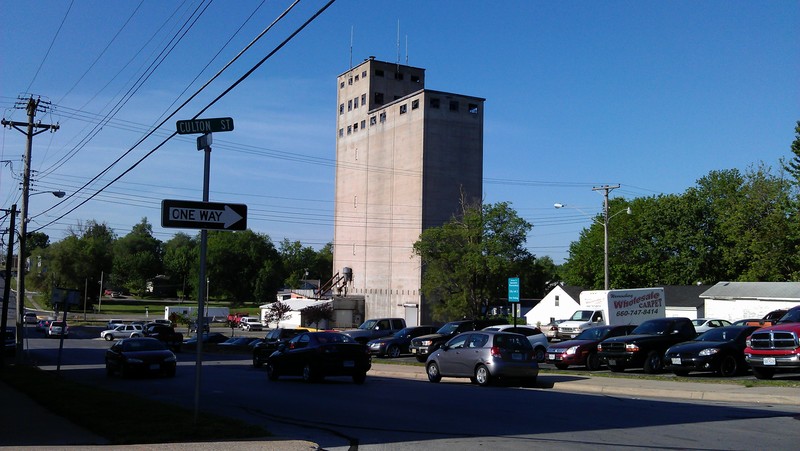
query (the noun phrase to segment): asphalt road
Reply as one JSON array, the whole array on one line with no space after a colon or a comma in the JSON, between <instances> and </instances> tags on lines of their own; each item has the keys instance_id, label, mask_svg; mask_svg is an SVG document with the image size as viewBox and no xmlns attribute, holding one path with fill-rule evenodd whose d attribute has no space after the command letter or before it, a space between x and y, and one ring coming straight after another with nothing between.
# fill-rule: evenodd
<instances>
[{"instance_id":1,"label":"asphalt road","mask_svg":"<svg viewBox=\"0 0 800 451\"><path fill-rule=\"evenodd\" d=\"M318 443L324 449L452 450L457 447L465 450L544 449L648 449L663 448L686 449L795 449L800 437L800 405L759 405L737 402L703 402L559 392L549 388L548 379L556 377L542 374L537 388L497 387L481 388L453 378L434 385L424 380L369 376L365 385L354 385L349 378L331 378L316 384L306 384L297 379L283 378L276 382L267 381L264 370L252 369L249 354L209 354L203 358L199 411L210 411L261 425L279 435ZM153 378L135 379L107 378L103 369L102 354L111 344L75 327L72 338L66 339L61 356L61 373L89 384L183 405L192 410L195 406L195 354L180 352L178 374L173 379ZM29 358L51 369L58 358L58 339L31 338L27 341Z\"/></svg>"}]
</instances>

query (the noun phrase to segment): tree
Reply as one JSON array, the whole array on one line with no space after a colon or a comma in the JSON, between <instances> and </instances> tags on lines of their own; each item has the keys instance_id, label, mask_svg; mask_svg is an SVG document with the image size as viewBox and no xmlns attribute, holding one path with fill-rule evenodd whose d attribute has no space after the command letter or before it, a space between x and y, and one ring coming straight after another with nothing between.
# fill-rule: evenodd
<instances>
[{"instance_id":1,"label":"tree","mask_svg":"<svg viewBox=\"0 0 800 451\"><path fill-rule=\"evenodd\" d=\"M220 231L209 231L207 249L207 273L214 294L229 298L234 302L241 304L247 301L264 302L275 299L278 290L271 291L271 287L279 286L284 278L280 265L280 256L268 236L263 234L258 234L250 230L236 232ZM254 296L257 287L262 298Z\"/></svg>"},{"instance_id":2,"label":"tree","mask_svg":"<svg viewBox=\"0 0 800 451\"><path fill-rule=\"evenodd\" d=\"M187 285L191 275L195 273L195 269L199 267L197 247L197 242L188 235L184 233L179 232L164 244L164 266L165 272L170 280L180 284L180 291L182 299L189 296L188 287L194 286L194 284Z\"/></svg>"},{"instance_id":3,"label":"tree","mask_svg":"<svg viewBox=\"0 0 800 451\"><path fill-rule=\"evenodd\" d=\"M276 328L279 327L279 322L288 319L291 308L288 304L278 301L277 301L270 304L267 310L265 320L267 324L274 322L276 323Z\"/></svg>"},{"instance_id":4,"label":"tree","mask_svg":"<svg viewBox=\"0 0 800 451\"><path fill-rule=\"evenodd\" d=\"M800 185L800 121L797 120L795 130L795 138L790 147L790 151L795 155L789 163L783 162L783 168L793 176L796 184Z\"/></svg>"},{"instance_id":5,"label":"tree","mask_svg":"<svg viewBox=\"0 0 800 451\"><path fill-rule=\"evenodd\" d=\"M292 242L285 238L280 245L280 254L286 276L284 283L287 288L299 288L302 280L306 279L309 273L309 269L313 267L317 257L317 253L309 246L304 247L300 241L296 241Z\"/></svg>"},{"instance_id":6,"label":"tree","mask_svg":"<svg viewBox=\"0 0 800 451\"><path fill-rule=\"evenodd\" d=\"M163 264L163 256L162 243L152 236L152 225L148 223L147 218L143 218L140 222L133 227L130 233L116 241L114 245L113 278L114 282L141 296L147 292L147 282L162 272Z\"/></svg>"},{"instance_id":7,"label":"tree","mask_svg":"<svg viewBox=\"0 0 800 451\"><path fill-rule=\"evenodd\" d=\"M532 267L533 257L524 247L526 236L532 225L518 216L508 203L503 202L490 205L468 205L462 202L461 214L443 225L425 229L413 246L414 253L420 257L423 266L422 292L430 303L434 319L443 321L463 317L477 318L486 316L489 307L500 298L507 297L507 277L518 276Z\"/></svg>"},{"instance_id":8,"label":"tree","mask_svg":"<svg viewBox=\"0 0 800 451\"><path fill-rule=\"evenodd\" d=\"M323 321L331 322L334 318L334 311L330 301L318 304L312 305L301 310L301 318L305 318L307 326L308 325L314 324L318 330L321 323Z\"/></svg>"}]
</instances>

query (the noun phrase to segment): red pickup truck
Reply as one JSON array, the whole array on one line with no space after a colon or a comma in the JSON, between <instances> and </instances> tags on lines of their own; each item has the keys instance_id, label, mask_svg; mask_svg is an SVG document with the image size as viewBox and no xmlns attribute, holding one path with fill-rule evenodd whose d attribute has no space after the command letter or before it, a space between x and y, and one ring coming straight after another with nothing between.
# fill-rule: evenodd
<instances>
[{"instance_id":1,"label":"red pickup truck","mask_svg":"<svg viewBox=\"0 0 800 451\"><path fill-rule=\"evenodd\" d=\"M234 313L228 314L227 319L231 324L238 326L240 322L241 318L246 317L249 315L246 313L240 312L236 312L238 313Z\"/></svg>"},{"instance_id":2,"label":"red pickup truck","mask_svg":"<svg viewBox=\"0 0 800 451\"><path fill-rule=\"evenodd\" d=\"M794 372L800 372L800 305L791 309L772 326L761 328L752 333L746 340L745 359L750 366L756 378L761 379L771 379L778 369L785 369Z\"/></svg>"}]
</instances>

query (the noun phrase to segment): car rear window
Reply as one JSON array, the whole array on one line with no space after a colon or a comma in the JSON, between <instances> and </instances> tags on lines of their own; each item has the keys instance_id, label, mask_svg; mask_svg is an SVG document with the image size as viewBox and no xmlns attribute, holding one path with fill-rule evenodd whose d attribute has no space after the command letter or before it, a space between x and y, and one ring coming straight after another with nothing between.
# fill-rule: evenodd
<instances>
[{"instance_id":1,"label":"car rear window","mask_svg":"<svg viewBox=\"0 0 800 451\"><path fill-rule=\"evenodd\" d=\"M529 350L533 348L527 338L523 336L515 334L496 334L494 337L494 345L503 349L518 350Z\"/></svg>"}]
</instances>

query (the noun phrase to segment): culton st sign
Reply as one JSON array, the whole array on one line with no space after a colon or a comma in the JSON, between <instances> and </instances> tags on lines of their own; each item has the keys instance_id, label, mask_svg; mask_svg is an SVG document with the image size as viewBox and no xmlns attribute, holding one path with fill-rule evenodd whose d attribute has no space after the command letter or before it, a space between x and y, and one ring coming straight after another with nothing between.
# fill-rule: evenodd
<instances>
[{"instance_id":1,"label":"culton st sign","mask_svg":"<svg viewBox=\"0 0 800 451\"><path fill-rule=\"evenodd\" d=\"M176 122L177 134L202 134L214 132L223 132L232 131L234 128L233 118L227 117L225 118L213 118L205 119L181 120Z\"/></svg>"}]
</instances>

